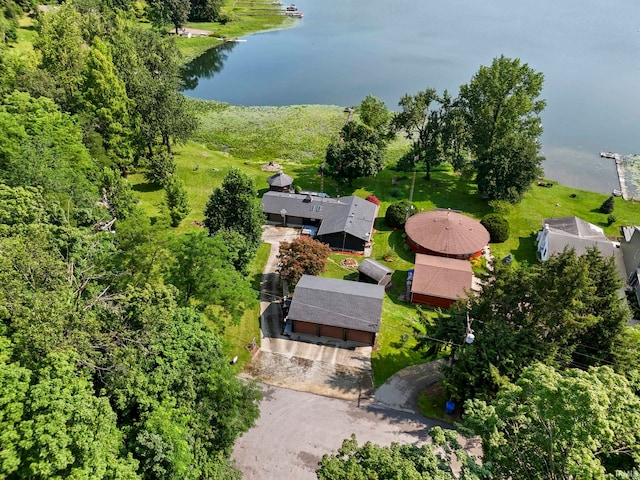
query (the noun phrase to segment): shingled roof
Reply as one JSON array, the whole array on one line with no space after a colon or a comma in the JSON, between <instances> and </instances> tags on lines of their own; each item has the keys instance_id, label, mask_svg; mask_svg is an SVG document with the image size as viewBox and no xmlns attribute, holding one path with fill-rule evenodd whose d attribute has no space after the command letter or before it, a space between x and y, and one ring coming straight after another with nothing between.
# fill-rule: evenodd
<instances>
[{"instance_id":1,"label":"shingled roof","mask_svg":"<svg viewBox=\"0 0 640 480\"><path fill-rule=\"evenodd\" d=\"M465 289L469 290L472 286L473 275L470 263L468 261L444 257L420 254L416 254L414 274L411 287L411 292L436 297L455 300L465 294Z\"/></svg>"},{"instance_id":2,"label":"shingled roof","mask_svg":"<svg viewBox=\"0 0 640 480\"><path fill-rule=\"evenodd\" d=\"M543 230L548 226L549 230L548 251L550 256L564 251L565 247L573 247L578 255L583 255L588 247L597 247L600 252L603 256L614 256L614 245L609 241L601 228L577 217L572 217L552 218L543 220Z\"/></svg>"},{"instance_id":3,"label":"shingled roof","mask_svg":"<svg viewBox=\"0 0 640 480\"><path fill-rule=\"evenodd\" d=\"M280 170L273 175L267 178L267 182L270 186L277 187L282 187L280 188L291 186L294 180L294 179Z\"/></svg>"},{"instance_id":4,"label":"shingled roof","mask_svg":"<svg viewBox=\"0 0 640 480\"><path fill-rule=\"evenodd\" d=\"M384 286L308 275L303 275L295 288L288 315L288 319L365 331L374 333L379 331L384 291Z\"/></svg>"},{"instance_id":5,"label":"shingled roof","mask_svg":"<svg viewBox=\"0 0 640 480\"><path fill-rule=\"evenodd\" d=\"M270 191L263 195L261 203L265 214L279 214L284 208L289 216L322 220L317 234L319 236L340 232L346 232L355 237L368 241L370 236L377 211L377 205L356 196L351 196L339 198L327 198L309 195Z\"/></svg>"},{"instance_id":6,"label":"shingled roof","mask_svg":"<svg viewBox=\"0 0 640 480\"><path fill-rule=\"evenodd\" d=\"M451 210L437 209L419 213L408 218L405 225L406 234L414 243L428 250L444 255L470 255L480 251L489 243L490 237L489 233L479 221Z\"/></svg>"}]
</instances>

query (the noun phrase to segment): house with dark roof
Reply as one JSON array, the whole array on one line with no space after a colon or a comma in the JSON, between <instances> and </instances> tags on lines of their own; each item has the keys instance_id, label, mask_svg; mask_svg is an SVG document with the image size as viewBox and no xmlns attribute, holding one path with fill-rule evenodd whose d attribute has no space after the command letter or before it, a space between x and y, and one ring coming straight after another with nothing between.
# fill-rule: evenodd
<instances>
[{"instance_id":1,"label":"house with dark roof","mask_svg":"<svg viewBox=\"0 0 640 480\"><path fill-rule=\"evenodd\" d=\"M268 191L263 196L261 202L262 207L268 222L289 226L317 226L316 239L328 244L333 250L362 252L371 240L374 222L378 211L378 206L359 197L353 196L338 198L329 198L315 195Z\"/></svg>"},{"instance_id":2,"label":"house with dark roof","mask_svg":"<svg viewBox=\"0 0 640 480\"><path fill-rule=\"evenodd\" d=\"M621 243L621 247L625 267L626 283L635 293L640 303L640 226L626 226L622 228L623 237Z\"/></svg>"},{"instance_id":3,"label":"house with dark roof","mask_svg":"<svg viewBox=\"0 0 640 480\"><path fill-rule=\"evenodd\" d=\"M291 328L293 333L309 334L374 345L380 326L384 288L380 285L365 284L351 281L307 275L303 275L295 288L286 321L291 323Z\"/></svg>"},{"instance_id":4,"label":"house with dark roof","mask_svg":"<svg viewBox=\"0 0 640 480\"><path fill-rule=\"evenodd\" d=\"M294 180L292 177L286 174L282 170L278 170L275 174L268 177L267 182L269 185L271 191L288 192L291 190L291 187Z\"/></svg>"},{"instance_id":5,"label":"house with dark roof","mask_svg":"<svg viewBox=\"0 0 640 480\"><path fill-rule=\"evenodd\" d=\"M466 292L472 289L473 276L470 261L439 256L427 255L416 253L415 266L410 288L410 298L412 303L426 304L435 307L449 308L452 304L460 298L466 297Z\"/></svg>"},{"instance_id":6,"label":"house with dark roof","mask_svg":"<svg viewBox=\"0 0 640 480\"><path fill-rule=\"evenodd\" d=\"M614 256L615 246L605 235L603 229L584 220L574 216L572 217L552 218L543 220L542 227L537 236L537 253L542 261L548 260L550 256L561 253L567 248L574 248L578 256L586 253L587 248L596 247L604 257Z\"/></svg>"},{"instance_id":7,"label":"house with dark roof","mask_svg":"<svg viewBox=\"0 0 640 480\"><path fill-rule=\"evenodd\" d=\"M369 283L386 286L390 284L393 272L393 271L384 265L372 259L367 258L362 261L358 267L358 281L360 282Z\"/></svg>"}]
</instances>

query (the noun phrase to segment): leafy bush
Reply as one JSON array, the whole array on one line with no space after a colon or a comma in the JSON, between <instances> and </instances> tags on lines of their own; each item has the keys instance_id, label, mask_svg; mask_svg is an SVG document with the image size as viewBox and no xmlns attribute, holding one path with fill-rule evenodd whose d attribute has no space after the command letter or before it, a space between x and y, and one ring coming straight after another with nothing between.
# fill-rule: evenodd
<instances>
[{"instance_id":1,"label":"leafy bush","mask_svg":"<svg viewBox=\"0 0 640 480\"><path fill-rule=\"evenodd\" d=\"M611 214L609 214L607 220L607 225L609 226L616 222L617 218L615 215Z\"/></svg>"},{"instance_id":2,"label":"leafy bush","mask_svg":"<svg viewBox=\"0 0 640 480\"><path fill-rule=\"evenodd\" d=\"M396 187L390 190L390 195L395 198L398 198L402 196L402 190Z\"/></svg>"},{"instance_id":3,"label":"leafy bush","mask_svg":"<svg viewBox=\"0 0 640 480\"><path fill-rule=\"evenodd\" d=\"M406 200L405 200L391 204L388 208L385 214L385 220L388 226L392 228L400 228L404 227L405 222L408 217L414 214L418 211L412 203Z\"/></svg>"},{"instance_id":4,"label":"leafy bush","mask_svg":"<svg viewBox=\"0 0 640 480\"><path fill-rule=\"evenodd\" d=\"M615 206L615 200L613 196L609 196L602 204L599 209L601 213L607 214L611 214L614 210Z\"/></svg>"},{"instance_id":5,"label":"leafy bush","mask_svg":"<svg viewBox=\"0 0 640 480\"><path fill-rule=\"evenodd\" d=\"M506 218L498 214L488 214L481 220L481 224L487 229L490 235L490 243L501 243L505 241L509 238L510 231L509 224Z\"/></svg>"},{"instance_id":6,"label":"leafy bush","mask_svg":"<svg viewBox=\"0 0 640 480\"><path fill-rule=\"evenodd\" d=\"M367 196L366 199L364 199L379 206L380 205L380 201L377 197L373 195L371 195Z\"/></svg>"}]
</instances>

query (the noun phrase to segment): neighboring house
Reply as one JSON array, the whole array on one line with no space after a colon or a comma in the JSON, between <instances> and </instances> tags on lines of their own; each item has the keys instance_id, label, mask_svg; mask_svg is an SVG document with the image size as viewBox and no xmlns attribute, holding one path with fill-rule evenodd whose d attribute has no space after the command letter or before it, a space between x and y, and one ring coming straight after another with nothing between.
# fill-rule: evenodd
<instances>
[{"instance_id":1,"label":"neighboring house","mask_svg":"<svg viewBox=\"0 0 640 480\"><path fill-rule=\"evenodd\" d=\"M622 227L623 235L623 239L621 242L621 248L623 255L626 276L629 287L634 290L640 303L640 227L636 226Z\"/></svg>"},{"instance_id":2,"label":"neighboring house","mask_svg":"<svg viewBox=\"0 0 640 480\"><path fill-rule=\"evenodd\" d=\"M270 187L270 191L287 192L291 191L291 187L294 179L280 170L266 180Z\"/></svg>"},{"instance_id":3,"label":"neighboring house","mask_svg":"<svg viewBox=\"0 0 640 480\"><path fill-rule=\"evenodd\" d=\"M304 275L296 285L286 321L291 323L292 332L322 336L374 345L380 326L384 290L383 286L308 275Z\"/></svg>"},{"instance_id":4,"label":"neighboring house","mask_svg":"<svg viewBox=\"0 0 640 480\"><path fill-rule=\"evenodd\" d=\"M357 281L361 282L382 285L386 287L391 281L393 271L384 265L372 259L364 259L358 267L359 276Z\"/></svg>"},{"instance_id":5,"label":"neighboring house","mask_svg":"<svg viewBox=\"0 0 640 480\"><path fill-rule=\"evenodd\" d=\"M405 223L406 241L413 252L457 259L470 259L480 257L484 249L490 241L490 234L482 224L474 219L450 209L437 209L429 211L422 212L409 217Z\"/></svg>"},{"instance_id":6,"label":"neighboring house","mask_svg":"<svg viewBox=\"0 0 640 480\"><path fill-rule=\"evenodd\" d=\"M378 206L359 197L353 196L338 198L329 198L307 194L299 194L269 191L263 195L261 202L263 210L267 217L267 221L283 225L308 226L318 227L315 233L316 239L328 244L333 250L363 252L370 243L373 232L373 226L378 210Z\"/></svg>"},{"instance_id":7,"label":"neighboring house","mask_svg":"<svg viewBox=\"0 0 640 480\"><path fill-rule=\"evenodd\" d=\"M467 260L456 259L438 256L420 254L418 253L415 260L415 266L410 288L410 299L412 303L426 304L435 307L448 308L461 297L466 297L466 292L472 288L473 276L471 265Z\"/></svg>"},{"instance_id":8,"label":"neighboring house","mask_svg":"<svg viewBox=\"0 0 640 480\"><path fill-rule=\"evenodd\" d=\"M603 257L614 256L615 245L606 237L602 228L585 221L577 217L570 217L543 219L543 228L538 232L537 239L538 246L537 251L539 258L543 261L548 260L550 256L562 253L567 247L571 247L575 249L577 255L583 255L589 247L597 247Z\"/></svg>"}]
</instances>

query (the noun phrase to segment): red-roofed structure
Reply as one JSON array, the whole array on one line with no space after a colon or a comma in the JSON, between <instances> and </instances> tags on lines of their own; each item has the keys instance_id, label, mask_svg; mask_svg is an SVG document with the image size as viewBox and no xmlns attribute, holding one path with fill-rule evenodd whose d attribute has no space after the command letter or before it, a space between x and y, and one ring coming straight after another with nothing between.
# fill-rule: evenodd
<instances>
[{"instance_id":1,"label":"red-roofed structure","mask_svg":"<svg viewBox=\"0 0 640 480\"><path fill-rule=\"evenodd\" d=\"M415 267L411 287L411 302L429 305L435 307L449 308L458 298L466 296L465 291L472 289L473 274L469 261L429 255L416 254Z\"/></svg>"},{"instance_id":2,"label":"red-roofed structure","mask_svg":"<svg viewBox=\"0 0 640 480\"><path fill-rule=\"evenodd\" d=\"M408 218L405 225L405 231L407 235L407 242L413 252L457 259L469 259L481 256L483 250L490 240L490 234L480 222L460 213L451 210L438 209L419 213Z\"/></svg>"}]
</instances>

